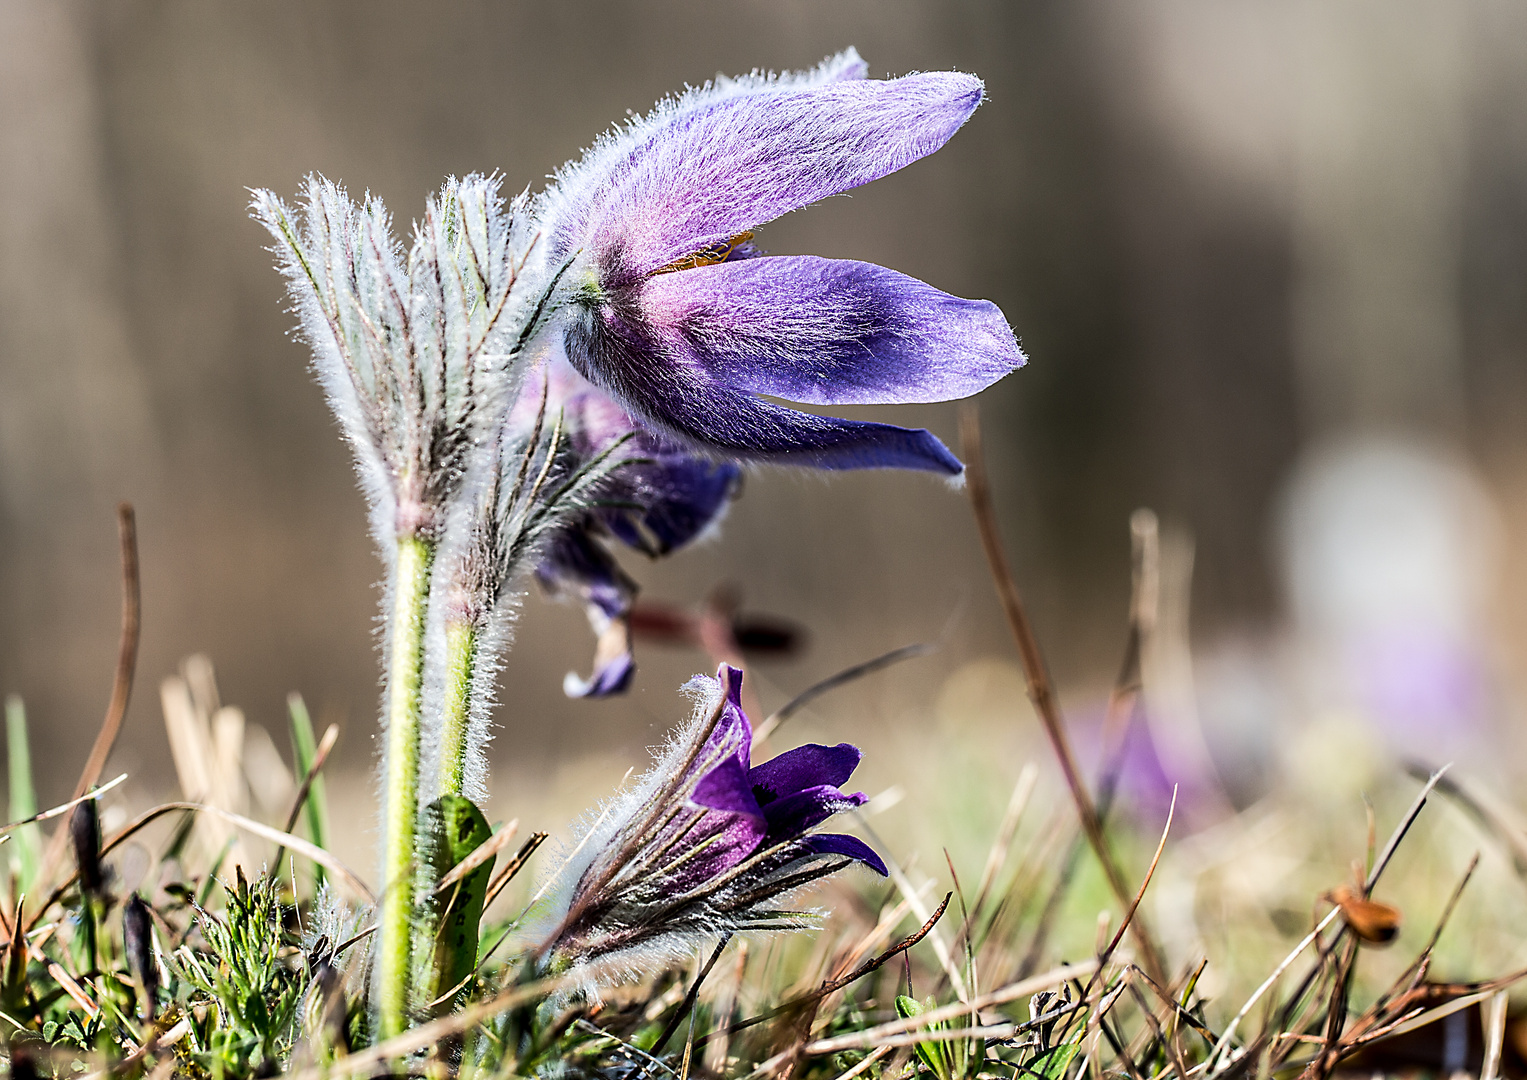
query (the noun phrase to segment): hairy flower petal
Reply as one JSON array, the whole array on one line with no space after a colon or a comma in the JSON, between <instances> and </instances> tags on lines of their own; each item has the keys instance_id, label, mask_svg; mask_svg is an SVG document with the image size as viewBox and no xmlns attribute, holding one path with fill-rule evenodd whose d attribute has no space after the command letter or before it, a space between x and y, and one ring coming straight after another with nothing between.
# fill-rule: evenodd
<instances>
[{"instance_id":1,"label":"hairy flower petal","mask_svg":"<svg viewBox=\"0 0 1527 1080\"><path fill-rule=\"evenodd\" d=\"M807 837L800 843L814 854L843 856L862 863L874 870L883 877L889 876L888 869L879 855L862 840L846 834L820 833Z\"/></svg>"},{"instance_id":2,"label":"hairy flower petal","mask_svg":"<svg viewBox=\"0 0 1527 1080\"><path fill-rule=\"evenodd\" d=\"M944 145L979 105L985 93L980 79L956 72L933 72L884 81L848 80L797 89L775 89L663 104L646 121L595 146L581 166L603 178L597 186L577 182L578 166L568 171L582 199L563 200L551 239L551 253L559 258L581 247L594 257L606 284L628 283L793 210L895 172Z\"/></svg>"},{"instance_id":3,"label":"hairy flower petal","mask_svg":"<svg viewBox=\"0 0 1527 1080\"><path fill-rule=\"evenodd\" d=\"M1001 311L991 302L957 298L906 275L866 262L802 256L745 259L654 277L641 286L640 304L670 358L695 365L712 380L744 390L817 405L882 404L955 400L978 392L1023 364L1023 356Z\"/></svg>"},{"instance_id":4,"label":"hairy flower petal","mask_svg":"<svg viewBox=\"0 0 1527 1080\"><path fill-rule=\"evenodd\" d=\"M646 424L682 442L699 445L738 459L804 465L833 470L883 467L925 470L955 475L963 471L960 463L932 433L880 423L819 416L783 407L711 378L681 337L659 335L639 320L615 312L593 312L567 329L567 356L592 379L604 379L610 391Z\"/></svg>"},{"instance_id":5,"label":"hairy flower petal","mask_svg":"<svg viewBox=\"0 0 1527 1080\"><path fill-rule=\"evenodd\" d=\"M834 746L807 744L784 752L752 769L750 783L760 803L765 805L777 798L822 785L840 786L848 781L861 759L861 751L850 743L841 743Z\"/></svg>"},{"instance_id":6,"label":"hairy flower petal","mask_svg":"<svg viewBox=\"0 0 1527 1080\"><path fill-rule=\"evenodd\" d=\"M769 827L768 838L782 840L798 836L837 813L864 805L868 798L861 793L845 794L834 785L823 784L787 795L765 804L762 809Z\"/></svg>"}]
</instances>

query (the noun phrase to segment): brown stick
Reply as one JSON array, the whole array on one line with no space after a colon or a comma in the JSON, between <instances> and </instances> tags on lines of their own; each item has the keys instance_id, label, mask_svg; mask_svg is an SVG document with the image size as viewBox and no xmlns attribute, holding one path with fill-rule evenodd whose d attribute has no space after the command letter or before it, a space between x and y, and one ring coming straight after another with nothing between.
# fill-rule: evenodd
<instances>
[{"instance_id":1,"label":"brown stick","mask_svg":"<svg viewBox=\"0 0 1527 1080\"><path fill-rule=\"evenodd\" d=\"M118 657L111 696L105 716L71 798L78 800L98 781L121 728L129 701L133 683L139 642L141 616L139 570L134 510L130 503L123 502L117 507L122 571L122 607ZM50 839L43 866L55 867L60 864L67 841L67 830L59 827Z\"/></svg>"},{"instance_id":2,"label":"brown stick","mask_svg":"<svg viewBox=\"0 0 1527 1080\"><path fill-rule=\"evenodd\" d=\"M139 568L134 509L130 503L124 502L117 507L122 570L122 606L119 651L112 693L104 719L72 797L79 798L99 779L121 727L132 691L139 640L141 610Z\"/></svg>"},{"instance_id":3,"label":"brown stick","mask_svg":"<svg viewBox=\"0 0 1527 1080\"><path fill-rule=\"evenodd\" d=\"M1122 874L1107 845L1097 810L1082 778L1066 733L1066 728L1041 651L1004 551L985 470L978 407L966 402L960 410L961 445L966 462L966 482L982 545L1025 675L1028 693L1054 750L1077 809L1082 828L1120 905L1129 910L1131 897ZM1165 966L1147 928L1138 915L1129 923L1148 973L1159 982L1166 982Z\"/></svg>"}]
</instances>

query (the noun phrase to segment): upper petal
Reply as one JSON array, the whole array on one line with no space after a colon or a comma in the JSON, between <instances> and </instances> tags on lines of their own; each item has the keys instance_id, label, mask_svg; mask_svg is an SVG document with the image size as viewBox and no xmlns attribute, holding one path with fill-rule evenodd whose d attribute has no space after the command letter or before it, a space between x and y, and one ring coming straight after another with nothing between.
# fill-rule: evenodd
<instances>
[{"instance_id":1,"label":"upper petal","mask_svg":"<svg viewBox=\"0 0 1527 1080\"><path fill-rule=\"evenodd\" d=\"M559 193L547 199L551 254L557 258L582 248L594 257L606 282L635 280L682 257L721 242L790 211L894 172L944 145L981 102L984 92L980 79L956 72L933 72L884 81L854 80L665 103L646 119L604 140L558 180Z\"/></svg>"},{"instance_id":2,"label":"upper petal","mask_svg":"<svg viewBox=\"0 0 1527 1080\"><path fill-rule=\"evenodd\" d=\"M728 757L700 779L690 796L690 800L695 804L709 809L750 815L762 819L762 812L749 780L747 767L739 763L735 757Z\"/></svg>"},{"instance_id":3,"label":"upper petal","mask_svg":"<svg viewBox=\"0 0 1527 1080\"><path fill-rule=\"evenodd\" d=\"M639 286L638 306L674 355L685 355L716 380L752 392L820 405L932 402L962 398L981 391L1023 364L1025 359L1001 311L991 302L958 298L896 271L865 262L802 256L745 259L655 276Z\"/></svg>"},{"instance_id":4,"label":"upper petal","mask_svg":"<svg viewBox=\"0 0 1527 1080\"><path fill-rule=\"evenodd\" d=\"M704 689L707 696L701 699L719 704L720 712L716 724L692 767L700 778L696 783L703 783L704 776L722 763L723 759L731 759L744 775L747 771L752 745L752 726L742 707L740 693L743 672L724 663L719 666L716 677L696 676L688 685ZM709 695L717 692L721 695L719 702Z\"/></svg>"},{"instance_id":5,"label":"upper petal","mask_svg":"<svg viewBox=\"0 0 1527 1080\"><path fill-rule=\"evenodd\" d=\"M834 746L807 744L782 753L750 770L748 781L761 803L810 788L826 785L837 787L847 782L856 768L862 756L858 748L847 742Z\"/></svg>"}]
</instances>

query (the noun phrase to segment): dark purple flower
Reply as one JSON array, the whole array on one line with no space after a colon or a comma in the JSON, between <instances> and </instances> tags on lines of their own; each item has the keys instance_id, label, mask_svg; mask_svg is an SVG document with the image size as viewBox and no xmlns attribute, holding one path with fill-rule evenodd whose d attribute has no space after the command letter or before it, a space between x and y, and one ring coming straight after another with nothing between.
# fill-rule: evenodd
<instances>
[{"instance_id":1,"label":"dark purple flower","mask_svg":"<svg viewBox=\"0 0 1527 1080\"><path fill-rule=\"evenodd\" d=\"M584 834L573 858L559 872L553 896L554 928L542 950L557 961L575 964L610 958L684 954L697 936L741 930L791 929L808 925L806 913L788 910L788 896L812 882L858 861L885 876L885 863L862 841L849 835L813 832L834 813L864 805L865 795L841 791L860 760L860 750L848 744L801 746L755 767L749 765L753 730L740 704L741 671L723 664L716 678L697 677L688 688L700 701L694 717L640 782L614 802Z\"/></svg>"},{"instance_id":2,"label":"dark purple flower","mask_svg":"<svg viewBox=\"0 0 1527 1080\"><path fill-rule=\"evenodd\" d=\"M560 347L571 365L644 425L683 446L728 459L783 462L824 468L903 467L958 474L962 465L927 431L811 415L761 399L761 395L826 406L945 401L974 394L1025 362L1001 311L989 302L959 299L897 272L867 263L814 257L761 257L749 242L757 225L900 169L943 145L979 105L985 92L978 78L954 72L924 73L886 81L863 80L864 65L851 50L807 74L718 81L660 104L653 113L605 136L579 162L564 169L535 207L548 240L543 255L562 270L570 296L562 312Z\"/></svg>"}]
</instances>

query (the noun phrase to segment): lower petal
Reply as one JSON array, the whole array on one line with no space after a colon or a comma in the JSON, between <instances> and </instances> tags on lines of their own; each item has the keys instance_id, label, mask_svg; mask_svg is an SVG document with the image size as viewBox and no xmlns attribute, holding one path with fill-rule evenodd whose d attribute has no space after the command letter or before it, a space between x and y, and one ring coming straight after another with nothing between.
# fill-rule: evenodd
<instances>
[{"instance_id":1,"label":"lower petal","mask_svg":"<svg viewBox=\"0 0 1527 1080\"><path fill-rule=\"evenodd\" d=\"M863 863L884 877L888 877L888 869L879 855L862 840L846 834L818 834L805 838L802 842L803 846L813 854L841 856Z\"/></svg>"},{"instance_id":2,"label":"lower petal","mask_svg":"<svg viewBox=\"0 0 1527 1080\"><path fill-rule=\"evenodd\" d=\"M747 391L815 405L852 405L938 402L963 398L979 392L1024 364L1025 359L1002 312L992 302L959 298L899 272L867 262L802 256L737 260L654 277L639 285L640 307L662 338L675 339L710 378Z\"/></svg>"},{"instance_id":3,"label":"lower petal","mask_svg":"<svg viewBox=\"0 0 1527 1080\"><path fill-rule=\"evenodd\" d=\"M800 465L826 469L903 468L958 475L964 467L937 438L925 430L806 414L759 398L710 374L681 337L658 334L643 322L639 312L602 308L586 309L567 329L564 341L568 358L582 374L617 399L631 415L661 434L703 453L741 460Z\"/></svg>"}]
</instances>

